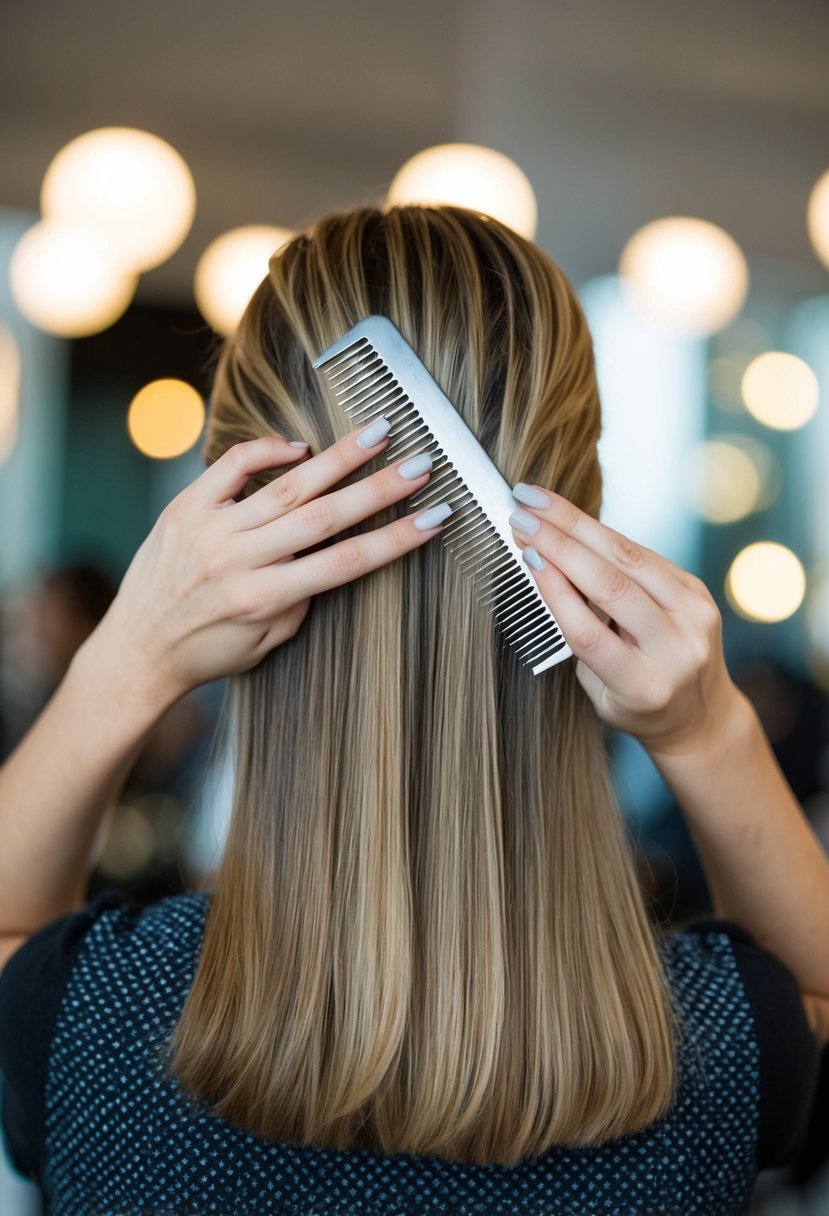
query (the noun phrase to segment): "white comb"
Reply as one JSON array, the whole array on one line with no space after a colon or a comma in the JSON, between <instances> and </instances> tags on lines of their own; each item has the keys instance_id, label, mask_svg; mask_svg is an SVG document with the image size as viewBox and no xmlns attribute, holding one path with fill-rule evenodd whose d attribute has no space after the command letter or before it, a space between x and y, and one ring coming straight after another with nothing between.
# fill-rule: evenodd
<instances>
[{"instance_id":1,"label":"white comb","mask_svg":"<svg viewBox=\"0 0 829 1216\"><path fill-rule=\"evenodd\" d=\"M573 655L553 615L543 599L515 541L508 520L516 505L508 484L405 339L385 316L365 317L318 357L313 364L325 377L335 397L356 427L383 415L392 423L385 455L389 464L406 454L424 451L432 455L433 467L429 482L407 500L414 507L423 507L446 500L454 509L440 534L447 549L455 555L463 571L480 593L477 601L489 607L502 638L536 675Z\"/></svg>"}]
</instances>

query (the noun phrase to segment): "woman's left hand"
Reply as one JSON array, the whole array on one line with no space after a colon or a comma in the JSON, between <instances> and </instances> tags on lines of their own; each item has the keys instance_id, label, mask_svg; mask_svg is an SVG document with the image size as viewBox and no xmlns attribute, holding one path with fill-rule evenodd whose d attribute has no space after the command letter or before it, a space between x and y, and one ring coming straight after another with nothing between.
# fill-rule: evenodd
<instances>
[{"instance_id":1,"label":"woman's left hand","mask_svg":"<svg viewBox=\"0 0 829 1216\"><path fill-rule=\"evenodd\" d=\"M190 690L207 681L246 671L298 631L314 594L351 580L392 561L438 534L439 527L418 528L410 515L305 555L298 555L387 506L419 490L429 481L429 471L414 477L399 475L400 460L330 494L327 490L379 454L388 444L387 436L365 448L356 441L368 428L362 426L305 462L308 447L296 447L275 436L234 445L167 506L132 561L109 612L85 644L85 667L110 670L118 686L161 712ZM295 466L241 501L234 501L253 475L288 464Z\"/></svg>"}]
</instances>

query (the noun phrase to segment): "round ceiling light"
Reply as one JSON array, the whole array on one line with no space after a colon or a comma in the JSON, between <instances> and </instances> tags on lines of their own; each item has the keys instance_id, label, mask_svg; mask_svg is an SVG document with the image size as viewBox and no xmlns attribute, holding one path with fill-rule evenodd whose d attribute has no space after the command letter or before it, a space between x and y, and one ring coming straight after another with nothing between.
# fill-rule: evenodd
<instances>
[{"instance_id":1,"label":"round ceiling light","mask_svg":"<svg viewBox=\"0 0 829 1216\"><path fill-rule=\"evenodd\" d=\"M823 263L829 268L829 169L816 182L810 194L807 210L807 225L810 238L816 253Z\"/></svg>"},{"instance_id":2,"label":"round ceiling light","mask_svg":"<svg viewBox=\"0 0 829 1216\"><path fill-rule=\"evenodd\" d=\"M127 421L128 431L135 446L144 454L155 459L170 459L184 454L196 443L203 428L205 417L204 403L199 393L185 381L170 378L152 381L139 391L130 404Z\"/></svg>"},{"instance_id":3,"label":"round ceiling light","mask_svg":"<svg viewBox=\"0 0 829 1216\"><path fill-rule=\"evenodd\" d=\"M708 336L721 330L733 320L743 306L747 294L749 277L745 258L733 238L713 223L690 217L668 217L645 225L628 241L621 255L619 267L623 290L633 304L655 324L690 337Z\"/></svg>"},{"instance_id":4,"label":"round ceiling light","mask_svg":"<svg viewBox=\"0 0 829 1216\"><path fill-rule=\"evenodd\" d=\"M269 261L273 254L293 236L292 232L284 228L266 225L249 225L230 230L219 237L209 245L200 258L195 272L194 291L198 308L215 330L228 337L235 329L253 293L267 274Z\"/></svg>"},{"instance_id":5,"label":"round ceiling light","mask_svg":"<svg viewBox=\"0 0 829 1216\"><path fill-rule=\"evenodd\" d=\"M10 283L13 297L22 314L41 330L62 337L82 337L104 330L123 314L135 294L136 279L125 273L113 259L107 241L89 227L63 220L47 219L38 222L25 232L15 247L10 263Z\"/></svg>"},{"instance_id":6,"label":"round ceiling light","mask_svg":"<svg viewBox=\"0 0 829 1216\"><path fill-rule=\"evenodd\" d=\"M47 169L41 191L41 209L45 217L59 217L87 224L107 234L114 255L126 271L139 272L153 267L168 259L180 245L192 226L196 203L195 185L188 166L179 153L164 140L148 132L126 127L111 127L92 130L73 139L58 152Z\"/></svg>"},{"instance_id":7,"label":"round ceiling light","mask_svg":"<svg viewBox=\"0 0 829 1216\"><path fill-rule=\"evenodd\" d=\"M531 241L536 233L538 213L535 193L528 178L515 162L501 152L479 145L452 143L425 149L406 162L396 174L390 186L386 202L387 206L411 204L451 204L480 212L499 220Z\"/></svg>"},{"instance_id":8,"label":"round ceiling light","mask_svg":"<svg viewBox=\"0 0 829 1216\"><path fill-rule=\"evenodd\" d=\"M785 352L769 351L755 358L747 367L741 380L741 394L747 410L761 423L775 430L795 430L806 424L815 414L819 401L819 385L816 375L804 360Z\"/></svg>"},{"instance_id":9,"label":"round ceiling light","mask_svg":"<svg viewBox=\"0 0 829 1216\"><path fill-rule=\"evenodd\" d=\"M757 542L746 547L735 557L728 571L725 588L728 600L738 613L747 619L764 622L777 622L788 618L801 606L806 590L806 575L802 564L795 554L785 546L771 542Z\"/></svg>"}]
</instances>

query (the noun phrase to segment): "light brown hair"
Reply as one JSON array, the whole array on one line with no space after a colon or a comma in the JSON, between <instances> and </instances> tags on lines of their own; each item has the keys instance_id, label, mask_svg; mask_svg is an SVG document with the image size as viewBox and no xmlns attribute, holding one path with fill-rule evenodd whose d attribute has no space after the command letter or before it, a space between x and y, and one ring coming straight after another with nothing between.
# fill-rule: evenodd
<instances>
[{"instance_id":1,"label":"light brown hair","mask_svg":"<svg viewBox=\"0 0 829 1216\"><path fill-rule=\"evenodd\" d=\"M577 678L574 658L535 678L499 641L490 618L438 538L389 565L315 598L296 635L232 685L231 711L236 733L234 806L195 979L172 1042L173 1069L184 1089L233 1123L269 1140L425 1154L462 1161L512 1163L558 1145L592 1145L646 1126L668 1110L675 1088L675 1013L611 781L604 729ZM210 462L235 442L276 433L323 449L353 427L313 372L311 361L362 316L383 313L403 333L507 479L548 485L597 518L601 502L600 411L591 340L582 309L565 275L539 248L493 220L453 207L401 207L384 211L365 207L323 218L279 251L218 363L206 450ZM412 509L405 500L333 539L378 526ZM382 454L354 476L384 466Z\"/></svg>"}]
</instances>

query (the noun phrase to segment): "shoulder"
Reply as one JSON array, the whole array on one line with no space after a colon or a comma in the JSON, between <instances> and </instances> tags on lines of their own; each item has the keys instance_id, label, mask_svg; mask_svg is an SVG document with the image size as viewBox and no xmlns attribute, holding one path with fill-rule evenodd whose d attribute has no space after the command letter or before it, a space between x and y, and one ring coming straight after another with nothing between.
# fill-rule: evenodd
<instances>
[{"instance_id":1,"label":"shoulder","mask_svg":"<svg viewBox=\"0 0 829 1216\"><path fill-rule=\"evenodd\" d=\"M138 911L126 895L116 890L107 890L84 906L48 924L29 937L10 955L0 976L0 1069L7 1078L14 1063L13 1045L18 1031L25 1026L27 1042L31 1040L33 1029L40 1029L46 1021L45 1013L56 1013L74 958L83 939L93 925L113 910L132 912Z\"/></svg>"},{"instance_id":2,"label":"shoulder","mask_svg":"<svg viewBox=\"0 0 829 1216\"><path fill-rule=\"evenodd\" d=\"M51 1049L67 989L81 971L105 957L109 966L149 972L175 950L189 963L198 946L209 896L206 892L169 897L145 908L137 906L123 891L107 890L77 910L49 924L27 939L9 958L0 977L0 1070L3 1080L2 1124L13 1163L21 1173L38 1177L42 1158L47 1072Z\"/></svg>"},{"instance_id":3,"label":"shoulder","mask_svg":"<svg viewBox=\"0 0 829 1216\"><path fill-rule=\"evenodd\" d=\"M165 897L154 903L140 907L122 898L84 920L84 954L107 949L115 949L141 956L144 951L149 951L148 960L161 957L158 952L167 953L172 949L185 953L193 946L200 944L205 919L210 900L210 892L199 891ZM83 917L85 908L72 915Z\"/></svg>"},{"instance_id":4,"label":"shoulder","mask_svg":"<svg viewBox=\"0 0 829 1216\"><path fill-rule=\"evenodd\" d=\"M775 955L759 946L749 932L736 923L715 917L697 919L681 933L672 934L665 942L668 966L684 1013L698 1027L705 1022L709 1033L719 1038L732 1032L735 997L740 1005L740 1024L747 1029L751 1041L747 1043L757 1074L758 1120L758 1168L783 1165L793 1158L802 1140L809 1117L819 1063L820 1047L810 1028L799 989L791 972Z\"/></svg>"},{"instance_id":5,"label":"shoulder","mask_svg":"<svg viewBox=\"0 0 829 1216\"><path fill-rule=\"evenodd\" d=\"M25 940L10 956L0 976L0 1016L14 1008L23 994L34 996L39 1007L54 993L61 995L71 970L78 957L101 944L139 951L154 942L163 947L174 943L180 946L200 938L210 897L209 891L170 896L147 906L137 905L126 893L110 888L74 911L48 924Z\"/></svg>"},{"instance_id":6,"label":"shoulder","mask_svg":"<svg viewBox=\"0 0 829 1216\"><path fill-rule=\"evenodd\" d=\"M177 1015L192 981L199 957L210 896L209 892L195 892L168 897L138 910L122 906L102 914L87 931L68 982L71 1000L61 1020L64 1041L73 1033L95 1032L102 1015L111 1019L110 1029L114 1034L132 1026L163 1026L173 1013Z\"/></svg>"}]
</instances>

